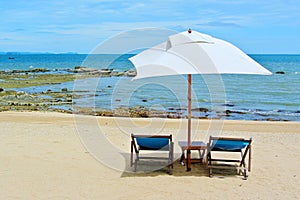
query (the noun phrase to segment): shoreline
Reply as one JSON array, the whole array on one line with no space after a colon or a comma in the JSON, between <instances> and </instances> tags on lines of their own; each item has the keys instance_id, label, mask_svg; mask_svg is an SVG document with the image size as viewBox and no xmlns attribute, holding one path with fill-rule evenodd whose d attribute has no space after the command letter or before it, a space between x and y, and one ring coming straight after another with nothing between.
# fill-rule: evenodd
<instances>
[{"instance_id":1,"label":"shoreline","mask_svg":"<svg viewBox=\"0 0 300 200\"><path fill-rule=\"evenodd\" d=\"M5 111L0 113L0 121L5 122L10 122L9 116L14 118L12 119L22 122L27 122L32 120L23 117L38 117L40 118L35 118L35 122L44 122L48 120L52 120L53 117L56 117L65 121L69 123L76 122L76 117L79 119L83 118L88 119L92 119L96 118L100 126L101 125L105 125L108 121L111 126L117 126L119 122L123 126L131 126L132 124L126 122L130 122L134 121L142 126L149 123L161 123L161 121L164 121L164 126L170 126L172 127L179 123L182 123L182 128L184 129L188 119L158 118L140 118L130 117L98 116L79 114L66 113L46 111ZM300 122L296 121L266 121L244 120L235 120L203 119L192 119L192 123L195 127L198 123L200 130L208 130L213 123L217 124L220 128L221 125L224 131L234 130L236 131L263 132L273 132L277 130L281 132L296 133L300 133Z\"/></svg>"},{"instance_id":2,"label":"shoreline","mask_svg":"<svg viewBox=\"0 0 300 200\"><path fill-rule=\"evenodd\" d=\"M110 109L110 105L105 104L96 108L84 108L84 105L73 108L72 106L76 106L77 101L89 101L88 98L95 96L95 100L106 102L113 99L98 99L102 95L109 95L113 88L113 83L101 89L107 91L103 93L87 91L75 90L72 87L74 80L81 79L103 77L101 78L124 76L129 77L135 75L135 71L126 71L119 74L112 69L100 70L78 66L74 68L75 71L69 74L48 74L43 71L47 70L43 68L35 68L28 71L6 72L0 71L0 111L50 111L66 113L78 113L101 116L140 117L180 118L186 118L186 107L167 106L162 110L155 110L151 109L151 100L148 98L142 98L130 107L122 107L121 100L116 98L113 103L121 105L113 110ZM226 118L224 119L263 121L299 121L300 112L296 106L291 110L287 108L281 109L259 109L255 107L240 107L231 103L227 103L219 106L227 107L220 112L210 109L209 105L203 105L203 107L193 108L193 114L192 118L208 120Z\"/></svg>"}]
</instances>

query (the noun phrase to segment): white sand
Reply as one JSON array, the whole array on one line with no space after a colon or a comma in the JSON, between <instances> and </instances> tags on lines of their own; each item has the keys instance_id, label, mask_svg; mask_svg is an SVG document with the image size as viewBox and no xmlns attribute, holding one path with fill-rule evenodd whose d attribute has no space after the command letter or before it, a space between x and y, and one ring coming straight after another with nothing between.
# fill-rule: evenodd
<instances>
[{"instance_id":1,"label":"white sand","mask_svg":"<svg viewBox=\"0 0 300 200\"><path fill-rule=\"evenodd\" d=\"M162 171L154 174L141 174L135 175L112 169L104 165L91 155L97 156L98 141L94 141L93 134L89 135L95 125L100 126L95 130L101 132L117 147L121 150L129 153L130 148L129 137L130 132L148 131L174 134L175 141L184 138L185 124L178 120L154 119L145 119L97 118L89 116L75 116L67 114L53 113L2 112L0 118L0 199L152 199L269 199L300 199L300 123L292 122L264 122L226 121L222 130L221 135L249 137L253 138L253 149L252 170L247 181L243 180L242 176L222 175L217 175L212 178L207 177L205 173L197 171L197 166L192 166L192 172L185 172L184 167L176 163L173 175L168 175ZM203 120L198 128L195 124L194 129L202 138L212 133L216 134L220 132L218 127L221 121L213 125L207 120ZM106 156L110 156L104 149L103 151Z\"/></svg>"}]
</instances>

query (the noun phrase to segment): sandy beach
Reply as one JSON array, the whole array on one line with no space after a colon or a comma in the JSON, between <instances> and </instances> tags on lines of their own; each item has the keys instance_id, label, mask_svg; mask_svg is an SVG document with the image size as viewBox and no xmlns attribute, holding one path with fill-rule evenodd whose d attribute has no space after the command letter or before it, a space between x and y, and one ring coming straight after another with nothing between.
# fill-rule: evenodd
<instances>
[{"instance_id":1,"label":"sandy beach","mask_svg":"<svg viewBox=\"0 0 300 200\"><path fill-rule=\"evenodd\" d=\"M100 132L116 147L121 151L129 153L130 149L130 133L144 131L173 134L175 139L175 146L178 146L176 142L185 138L185 121L178 119L141 119L83 116L50 112L0 112L0 119L0 150L0 199L123 199L259 199L300 199L300 175L299 171L300 165L300 122L221 121L193 120L196 137L205 138L210 134L218 134L226 136L253 137L252 169L247 180L243 180L241 175L216 175L210 178L193 163L192 172L186 172L184 167L176 161L172 176L163 171L154 173L142 173L134 174L114 169L100 160L97 154L101 148L101 141L95 141L91 132ZM109 153L104 148L103 153L110 157Z\"/></svg>"}]
</instances>

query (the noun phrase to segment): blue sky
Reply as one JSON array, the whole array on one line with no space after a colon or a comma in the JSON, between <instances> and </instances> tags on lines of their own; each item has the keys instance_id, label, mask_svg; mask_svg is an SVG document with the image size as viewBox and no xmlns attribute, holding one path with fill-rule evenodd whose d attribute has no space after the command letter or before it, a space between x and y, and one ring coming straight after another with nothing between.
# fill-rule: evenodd
<instances>
[{"instance_id":1,"label":"blue sky","mask_svg":"<svg viewBox=\"0 0 300 200\"><path fill-rule=\"evenodd\" d=\"M177 31L184 31L190 28L231 42L239 47L247 53L275 53L300 54L300 0L270 0L266 1L256 0L185 0L141 0L137 1L121 0L53 0L49 1L35 0L14 0L12 1L0 1L0 52L18 51L33 52L68 52L89 53L99 44L105 40L121 32L131 30L136 28L153 27L171 29Z\"/></svg>"}]
</instances>

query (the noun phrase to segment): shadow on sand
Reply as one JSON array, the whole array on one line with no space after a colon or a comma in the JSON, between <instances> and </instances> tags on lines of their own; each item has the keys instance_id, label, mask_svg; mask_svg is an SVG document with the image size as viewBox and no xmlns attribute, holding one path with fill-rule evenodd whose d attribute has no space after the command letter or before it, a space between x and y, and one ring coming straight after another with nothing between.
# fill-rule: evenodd
<instances>
[{"instance_id":1,"label":"shadow on sand","mask_svg":"<svg viewBox=\"0 0 300 200\"><path fill-rule=\"evenodd\" d=\"M152 177L166 175L180 177L186 177L190 176L199 177L209 177L209 173L205 163L192 163L191 167L191 171L186 171L186 167L181 164L179 160L175 161L173 164L173 168L165 166L165 162L152 161L146 160L148 161L139 161L136 172L134 172L134 167L129 164L127 165L127 169L122 173L121 177ZM241 178L244 176L240 176L239 171L235 169L213 169L213 174L212 178L223 178L235 176Z\"/></svg>"}]
</instances>

